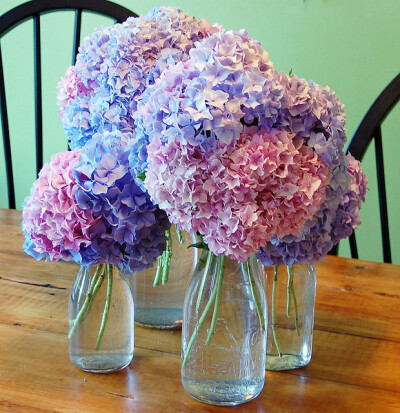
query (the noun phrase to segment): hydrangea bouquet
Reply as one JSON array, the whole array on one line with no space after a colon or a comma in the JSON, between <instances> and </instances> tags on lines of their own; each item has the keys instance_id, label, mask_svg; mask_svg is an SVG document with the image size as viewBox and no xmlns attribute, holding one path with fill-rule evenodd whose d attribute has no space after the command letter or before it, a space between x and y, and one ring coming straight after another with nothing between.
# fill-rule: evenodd
<instances>
[{"instance_id":1,"label":"hydrangea bouquet","mask_svg":"<svg viewBox=\"0 0 400 413\"><path fill-rule=\"evenodd\" d=\"M196 245L219 257L221 269L226 256L244 263L254 253L265 266L287 265L290 279L292 266L297 263L313 264L322 259L334 244L351 233L360 222L359 209L364 200L367 182L359 163L343 151L346 139L344 107L330 88L275 70L267 52L244 31L227 31L204 20L198 21L176 8L160 7L143 16L129 19L124 23L98 29L82 43L75 66L70 67L58 87L59 112L72 152L56 155L41 173L24 208L25 249L33 256L52 260L71 259L84 265L114 264L126 271L147 268L158 256L159 268L156 279L166 279L170 251L169 222L191 233L198 233L202 240ZM219 309L216 297L214 307Z\"/></svg>"},{"instance_id":2,"label":"hydrangea bouquet","mask_svg":"<svg viewBox=\"0 0 400 413\"><path fill-rule=\"evenodd\" d=\"M243 261L251 254L259 251L259 257L268 265L283 263L291 266L296 262L314 263L322 258L341 238L346 237L359 222L358 211L366 189L366 181L358 162L343 153L345 136L343 106L334 93L313 83L274 71L266 53L243 32L235 33L221 31L196 44L191 51L189 60L172 66L148 89L140 102L136 114L136 141L144 141L142 152L147 152L145 187L158 205L166 211L171 221L187 231L198 231L212 252L217 255L225 255Z\"/></svg>"},{"instance_id":3,"label":"hydrangea bouquet","mask_svg":"<svg viewBox=\"0 0 400 413\"><path fill-rule=\"evenodd\" d=\"M216 255L246 261L250 254L256 254L263 264L268 266L287 265L289 269L296 263L314 263L322 259L334 244L351 233L360 222L359 211L366 189L366 179L357 161L343 153L346 138L344 107L333 92L315 83L276 71L265 50L244 31L232 32L221 30L196 43L189 53L189 59L169 66L145 91L134 115L136 128L136 141L146 161L139 165L134 165L135 175L145 171L144 185L151 197L167 214L172 223L189 232L197 231L201 237L203 246Z\"/></svg>"}]
</instances>

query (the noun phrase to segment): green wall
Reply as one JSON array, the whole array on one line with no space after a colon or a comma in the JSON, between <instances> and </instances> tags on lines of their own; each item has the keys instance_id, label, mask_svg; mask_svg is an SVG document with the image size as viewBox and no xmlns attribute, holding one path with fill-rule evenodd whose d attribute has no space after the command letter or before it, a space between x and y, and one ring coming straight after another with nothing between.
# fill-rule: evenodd
<instances>
[{"instance_id":1,"label":"green wall","mask_svg":"<svg viewBox=\"0 0 400 413\"><path fill-rule=\"evenodd\" d=\"M228 29L246 28L252 37L257 38L268 52L277 69L288 72L292 68L296 74L324 85L329 85L346 105L348 135L350 139L366 111L380 92L399 71L400 65L400 0L394 0L298 0L185 0L174 4L198 18L205 17L213 23L218 22ZM1 41L6 79L6 92L9 97L10 123L14 152L13 157L17 178L17 204L20 205L35 179L34 153L33 76L32 31L34 26L29 22L21 25ZM56 85L71 61L72 47L73 12L63 12L57 15L47 15L42 20L42 32L44 57L43 70L45 162L49 159L52 153L65 150L67 145L56 111ZM390 209L389 214L394 262L400 264L400 246L398 242L400 231L399 201L400 173L400 163L394 158L399 150L400 108L395 108L383 126L385 158ZM372 147L362 164L370 180L370 191L362 211L363 223L358 232L362 259L381 260L377 195L373 151ZM129 0L115 1L141 15L160 3L150 0L143 0L137 3ZM110 24L110 20L85 14L83 34L88 34L97 26ZM0 150L0 207L7 207L3 154ZM14 0L1 0L0 14L23 2ZM340 255L348 255L348 242L341 242Z\"/></svg>"}]
</instances>

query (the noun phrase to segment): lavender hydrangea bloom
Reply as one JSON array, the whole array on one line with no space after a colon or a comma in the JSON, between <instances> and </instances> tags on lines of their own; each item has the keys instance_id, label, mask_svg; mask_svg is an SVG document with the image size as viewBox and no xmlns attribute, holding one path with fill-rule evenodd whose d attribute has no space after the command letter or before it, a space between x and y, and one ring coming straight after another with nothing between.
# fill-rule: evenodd
<instances>
[{"instance_id":1,"label":"lavender hydrangea bloom","mask_svg":"<svg viewBox=\"0 0 400 413\"><path fill-rule=\"evenodd\" d=\"M240 153L246 153L246 144L238 140L243 130L249 125L256 125L256 130L274 134L278 131L287 131L294 141L301 142L317 157L316 165L326 164L329 168L328 180L320 188L319 209L313 212L300 231L287 232L286 236L265 233L265 242L272 236L271 241L260 254L268 255L268 262L283 262L282 254L288 266L296 262L314 262L322 258L332 246L331 231L336 214L348 191L350 178L343 149L346 138L344 106L330 90L312 82L275 71L266 54L256 47L257 42L250 41L245 32L234 33L222 31L197 43L190 53L190 59L167 68L162 75L143 95L135 115L136 131L133 148L140 153L135 162L130 162L135 175L148 168L145 185L154 199L161 203L174 223L184 226L194 222L194 211L205 214L199 205L206 200L207 188L216 186L211 184L218 172L216 165L237 145ZM226 253L224 246L232 237L221 235L225 230L216 222L212 237L205 222L198 223L210 248L216 253ZM194 182L190 180L200 160L213 161ZM235 182L226 177L222 179L229 189L241 182L247 187L247 175L237 174ZM197 201L195 207L184 210L181 200L187 207L186 196L192 192ZM270 202L259 192L258 196L267 206ZM225 200L224 213L229 209ZM196 185L204 186L202 192ZM244 197L238 204L245 204ZM267 155L266 164L271 161ZM207 180L207 173L213 176Z\"/></svg>"},{"instance_id":2,"label":"lavender hydrangea bloom","mask_svg":"<svg viewBox=\"0 0 400 413\"><path fill-rule=\"evenodd\" d=\"M350 176L350 180L347 191L344 195L342 200L339 205L335 218L332 224L332 229L330 234L334 245L338 243L342 239L350 236L354 229L358 227L361 223L361 219L359 213L361 207L361 203L365 201L365 196L367 189L367 185L368 181L361 167L360 162L356 160L349 153L346 158L348 162L348 172Z\"/></svg>"},{"instance_id":3,"label":"lavender hydrangea bloom","mask_svg":"<svg viewBox=\"0 0 400 413\"><path fill-rule=\"evenodd\" d=\"M313 264L322 260L333 246L330 235L330 231L336 210L330 210L323 207L317 213L311 220L306 223L300 235L295 237L273 238L265 247L260 249L256 256L264 266L269 266L286 265L291 266L298 264Z\"/></svg>"},{"instance_id":4,"label":"lavender hydrangea bloom","mask_svg":"<svg viewBox=\"0 0 400 413\"><path fill-rule=\"evenodd\" d=\"M266 82L263 88L263 95L264 99L261 105L254 109L253 115L257 120L259 126L286 130L304 138L307 145L313 148L316 153L327 162L332 165L332 169L342 163L343 150L346 139L344 106L337 97L328 87L324 88L314 82L299 78L295 75L290 76L280 72L273 72L270 81Z\"/></svg>"},{"instance_id":5,"label":"lavender hydrangea bloom","mask_svg":"<svg viewBox=\"0 0 400 413\"><path fill-rule=\"evenodd\" d=\"M273 84L281 85L282 93L275 93L273 104L275 116L270 116L270 100L267 95L265 106L266 115L262 122L269 124L273 123L274 127L291 131L304 138L308 146L312 147L315 152L330 165L331 179L326 194L326 198L320 209L314 217L306 223L300 235L295 237L273 238L269 244L260 250L258 257L264 265L292 265L296 263L314 263L320 261L338 240L332 240L331 231L334 226L333 222L348 191L351 177L343 150L346 138L344 106L333 92L313 82L300 79L296 75L291 76L275 71Z\"/></svg>"},{"instance_id":6,"label":"lavender hydrangea bloom","mask_svg":"<svg viewBox=\"0 0 400 413\"><path fill-rule=\"evenodd\" d=\"M120 132L116 131L100 135L95 135L81 150L80 161L74 169L74 175L79 187L76 196L78 206L84 210L92 210L94 215L101 217L91 232L93 242L82 255L82 264L87 265L94 265L105 261L116 265L125 272L141 271L153 265L156 258L164 251L166 242L165 231L171 227L165 213L152 203L148 194L143 192L137 184L136 178L129 173L128 158L130 151L129 143L130 139Z\"/></svg>"},{"instance_id":7,"label":"lavender hydrangea bloom","mask_svg":"<svg viewBox=\"0 0 400 413\"><path fill-rule=\"evenodd\" d=\"M147 156L146 147L156 136L162 143L175 138L184 143L201 146L203 150L213 152L216 139L228 144L238 139L243 129L243 118L251 124L257 113L255 109L264 101L264 90L268 81L267 75L272 73L273 66L266 51L261 47L260 43L250 38L246 31L228 32L222 30L198 43L190 52L190 60L169 67L153 85L149 86L138 105L138 109L135 114L136 134L134 150L141 153L138 163L131 162L134 170L139 173L147 167L146 160Z\"/></svg>"},{"instance_id":8,"label":"lavender hydrangea bloom","mask_svg":"<svg viewBox=\"0 0 400 413\"><path fill-rule=\"evenodd\" d=\"M330 91L329 87L324 88L320 85L314 82L299 78L295 75L290 76L280 72L274 72L272 84L267 91L265 102L262 109L265 109L265 118L262 122L267 122L266 126L271 127L271 120L274 121L273 125L279 129L284 128L304 138L308 141L312 135L318 135L319 150L323 148L327 142L334 141L337 149L342 150L346 141L344 105L339 100L334 92ZM311 142L307 143L317 149L318 145L314 145ZM278 116L271 116L271 113L276 114Z\"/></svg>"},{"instance_id":9,"label":"lavender hydrangea bloom","mask_svg":"<svg viewBox=\"0 0 400 413\"><path fill-rule=\"evenodd\" d=\"M219 30L219 26L213 26L205 20L197 21L177 8L162 7L153 9L148 15L128 19L125 23L96 29L81 45L74 70L69 69L66 76L59 84L59 103L61 107L60 113L65 131L70 141L70 148L81 147L92 135L98 132L117 130L134 134L134 127L132 115L145 89L157 79L166 65L186 60L190 49L196 41L200 40L212 33Z\"/></svg>"},{"instance_id":10,"label":"lavender hydrangea bloom","mask_svg":"<svg viewBox=\"0 0 400 413\"><path fill-rule=\"evenodd\" d=\"M336 191L331 186L327 192L327 197L322 207L310 221L306 223L301 234L295 237L274 238L266 247L260 249L257 258L266 266L304 264L314 264L322 260L332 247L337 244L340 240L350 236L353 231L361 222L359 214L361 203L365 201L365 195L367 188L367 179L361 168L360 164L349 153L343 162L347 167L346 184L337 186Z\"/></svg>"}]
</instances>

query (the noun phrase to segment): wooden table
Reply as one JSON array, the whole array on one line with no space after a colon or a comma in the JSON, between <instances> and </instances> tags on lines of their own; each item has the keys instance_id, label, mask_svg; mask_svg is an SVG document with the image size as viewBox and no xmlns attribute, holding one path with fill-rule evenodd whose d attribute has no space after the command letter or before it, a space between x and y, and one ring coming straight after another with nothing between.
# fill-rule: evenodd
<instances>
[{"instance_id":1,"label":"wooden table","mask_svg":"<svg viewBox=\"0 0 400 413\"><path fill-rule=\"evenodd\" d=\"M117 412L121 411L154 412L237 412L278 412L285 411L330 412L385 412L400 411L400 266L332 257L317 266L317 293L313 356L310 364L305 368L284 372L267 372L265 386L260 396L252 402L232 408L217 408L196 401L186 394L180 383L180 331L159 331L135 327L135 356L130 366L122 371L105 375L88 374L77 369L69 362L67 340L69 292L77 271L77 264L37 262L22 251L23 238L20 228L20 212L0 209L0 412Z\"/></svg>"}]
</instances>

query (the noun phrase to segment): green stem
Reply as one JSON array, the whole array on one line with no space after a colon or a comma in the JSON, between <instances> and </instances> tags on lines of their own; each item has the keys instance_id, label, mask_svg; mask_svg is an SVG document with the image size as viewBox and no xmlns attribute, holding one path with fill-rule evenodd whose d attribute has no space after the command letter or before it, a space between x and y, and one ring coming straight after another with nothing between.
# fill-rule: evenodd
<instances>
[{"instance_id":1,"label":"green stem","mask_svg":"<svg viewBox=\"0 0 400 413\"><path fill-rule=\"evenodd\" d=\"M293 299L295 311L295 325L296 331L298 336L300 336L300 332L298 318L298 310L297 301L294 289L294 281L293 283L294 278L293 267L292 269L291 290L291 292Z\"/></svg>"},{"instance_id":2,"label":"green stem","mask_svg":"<svg viewBox=\"0 0 400 413\"><path fill-rule=\"evenodd\" d=\"M200 308L201 300L203 296L205 283L209 272L213 254L211 251L208 251L206 264L205 265L204 271L200 286L196 304L196 313L198 313Z\"/></svg>"},{"instance_id":3,"label":"green stem","mask_svg":"<svg viewBox=\"0 0 400 413\"><path fill-rule=\"evenodd\" d=\"M96 351L98 351L100 347L106 324L108 317L109 310L111 301L112 288L113 282L113 269L111 264L107 264L107 272L108 278L107 289L107 293L106 297L104 310L100 328L95 348Z\"/></svg>"},{"instance_id":4,"label":"green stem","mask_svg":"<svg viewBox=\"0 0 400 413\"><path fill-rule=\"evenodd\" d=\"M275 345L277 349L278 355L278 357L281 357L282 355L280 347L276 322L276 290L278 278L278 266L274 266L274 275L272 291L272 300L271 311L272 331Z\"/></svg>"},{"instance_id":5,"label":"green stem","mask_svg":"<svg viewBox=\"0 0 400 413\"><path fill-rule=\"evenodd\" d=\"M162 256L159 256L157 259L157 269L153 284L153 288L154 287L160 284L162 276L163 271L162 264Z\"/></svg>"},{"instance_id":6,"label":"green stem","mask_svg":"<svg viewBox=\"0 0 400 413\"><path fill-rule=\"evenodd\" d=\"M88 270L88 268L82 267L81 267L78 272L78 275L77 279L74 283L74 285L79 286L81 286L82 280L85 277ZM86 292L81 288L79 289L79 293L77 299L78 300L80 300L83 294L84 295ZM96 276L97 272L101 271L97 267L93 278Z\"/></svg>"},{"instance_id":7,"label":"green stem","mask_svg":"<svg viewBox=\"0 0 400 413\"><path fill-rule=\"evenodd\" d=\"M288 296L287 299L289 307L290 305L290 300L292 296L293 298L294 305L295 309L295 326L298 337L300 334L298 319L298 310L297 301L294 289L293 278L294 274L293 267L287 266L286 267L288 275L288 281L287 292ZM289 309L288 316L289 318L290 316L290 307Z\"/></svg>"},{"instance_id":8,"label":"green stem","mask_svg":"<svg viewBox=\"0 0 400 413\"><path fill-rule=\"evenodd\" d=\"M68 339L71 339L78 325L82 322L89 312L92 302L98 290L97 285L102 283L102 281L104 278L103 265L98 265L94 274L87 294L84 303L79 311L77 316L73 322L73 324L69 331Z\"/></svg>"},{"instance_id":9,"label":"green stem","mask_svg":"<svg viewBox=\"0 0 400 413\"><path fill-rule=\"evenodd\" d=\"M181 245L185 243L184 239L182 235L182 231L176 226L175 227L176 232L178 239L178 240Z\"/></svg>"},{"instance_id":10,"label":"green stem","mask_svg":"<svg viewBox=\"0 0 400 413\"><path fill-rule=\"evenodd\" d=\"M205 321L211 309L211 307L216 297L217 289L215 285L209 299L204 309L196 326L195 327L191 337L188 343L183 361L182 360L182 365L183 369L186 366L188 359L190 353L194 343L197 338L199 334L199 332Z\"/></svg>"},{"instance_id":11,"label":"green stem","mask_svg":"<svg viewBox=\"0 0 400 413\"><path fill-rule=\"evenodd\" d=\"M170 230L166 230L165 235L167 239L166 242L166 248L162 255L157 258L157 269L153 284L153 288L161 283L164 285L167 282L170 268L172 252L171 234Z\"/></svg>"},{"instance_id":12,"label":"green stem","mask_svg":"<svg viewBox=\"0 0 400 413\"><path fill-rule=\"evenodd\" d=\"M168 280L168 277L170 268L172 252L172 246L171 233L168 229L165 233L167 238L166 247L166 249L163 254L163 269L162 280L162 284L165 285Z\"/></svg>"},{"instance_id":13,"label":"green stem","mask_svg":"<svg viewBox=\"0 0 400 413\"><path fill-rule=\"evenodd\" d=\"M243 265L244 270L248 278L252 296L255 303L256 309L258 316L260 324L261 330L263 333L265 330L265 320L263 314L259 297L257 291L255 287L255 284L253 276L250 270L249 261L246 261Z\"/></svg>"},{"instance_id":14,"label":"green stem","mask_svg":"<svg viewBox=\"0 0 400 413\"><path fill-rule=\"evenodd\" d=\"M104 267L103 266L100 277L97 280L90 298L87 308L86 312L83 317L81 321L84 321L89 314L90 312L91 307L95 297L101 286L105 278L105 274L106 268Z\"/></svg>"},{"instance_id":15,"label":"green stem","mask_svg":"<svg viewBox=\"0 0 400 413\"><path fill-rule=\"evenodd\" d=\"M216 286L213 288L217 290L215 299L213 315L212 319L206 340L206 345L210 345L213 334L214 335L218 314L220 302L221 290L223 278L225 267L225 256L219 256L219 263L217 279Z\"/></svg>"},{"instance_id":16,"label":"green stem","mask_svg":"<svg viewBox=\"0 0 400 413\"><path fill-rule=\"evenodd\" d=\"M293 274L293 269L292 267L286 266L288 276L287 291L287 308L286 306L287 317L290 318L291 297L291 286Z\"/></svg>"}]
</instances>

